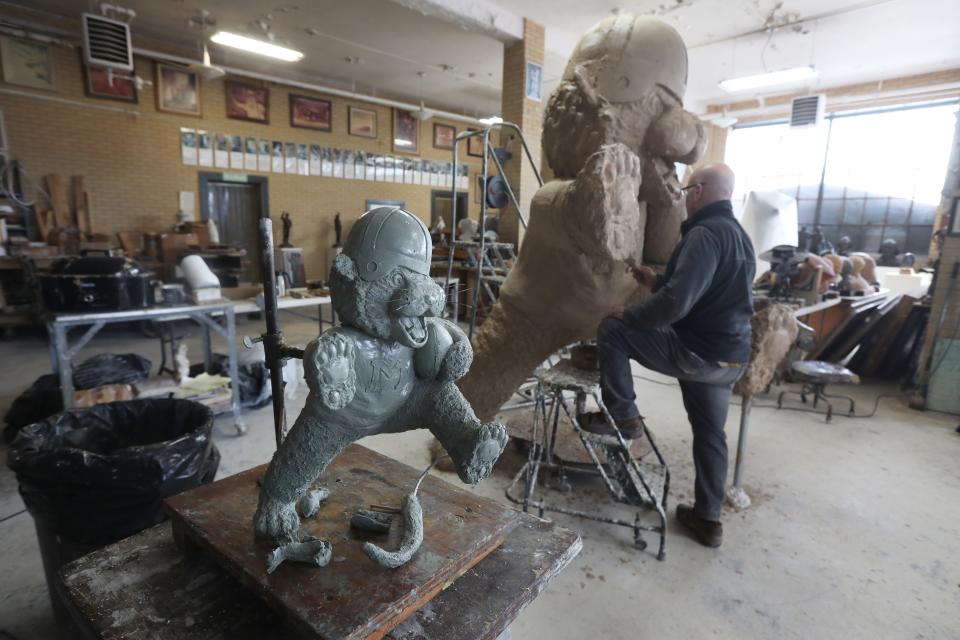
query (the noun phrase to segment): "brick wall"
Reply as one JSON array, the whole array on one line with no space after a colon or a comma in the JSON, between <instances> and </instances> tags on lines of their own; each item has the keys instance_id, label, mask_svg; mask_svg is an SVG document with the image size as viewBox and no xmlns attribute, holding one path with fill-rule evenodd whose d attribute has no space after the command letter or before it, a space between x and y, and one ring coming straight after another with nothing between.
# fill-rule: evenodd
<instances>
[{"instance_id":1,"label":"brick wall","mask_svg":"<svg viewBox=\"0 0 960 640\"><path fill-rule=\"evenodd\" d=\"M501 112L503 120L519 125L537 168L541 165L541 144L543 113L547 95L539 101L526 98L526 63L531 62L544 66L544 27L525 18L523 40L504 48ZM507 177L525 214L529 219L529 203L539 186L532 168L526 158L519 140L513 140L510 133L505 131L501 144L511 152L513 157L504 168ZM522 230L511 204L502 211L499 229L504 240L518 243L522 236Z\"/></svg>"},{"instance_id":2,"label":"brick wall","mask_svg":"<svg viewBox=\"0 0 960 640\"><path fill-rule=\"evenodd\" d=\"M55 46L57 89L56 94L0 84L2 88L80 102L95 107L119 108L129 112L119 113L95 108L0 93L11 153L35 181L47 173L60 173L64 178L81 173L92 199L94 230L100 233L166 231L174 224L179 191L198 192L198 172L224 169L189 167L180 162L179 127L188 127L221 133L391 154L391 108L269 83L270 121L268 125L226 118L223 80L201 81L202 118L157 112L153 86L141 90L138 104L86 98L79 51ZM248 171L252 175L268 175L269 207L278 235L280 211L290 211L294 220L291 242L305 249L308 277L320 278L324 269L326 249L333 243L332 217L340 210L346 230L361 213L367 198L402 200L410 210L429 223L431 191L440 187L288 175ZM327 133L289 127L288 92L326 98L333 102L333 132ZM378 139L371 139L347 135L347 109L350 104L378 111ZM421 123L420 158L452 162L452 152L432 147L433 122L455 125L459 133L466 123L435 118ZM476 216L473 192L480 159L466 156L465 144L460 147L460 161L471 164L468 212ZM145 79L155 80L153 61L137 57L137 73Z\"/></svg>"}]
</instances>

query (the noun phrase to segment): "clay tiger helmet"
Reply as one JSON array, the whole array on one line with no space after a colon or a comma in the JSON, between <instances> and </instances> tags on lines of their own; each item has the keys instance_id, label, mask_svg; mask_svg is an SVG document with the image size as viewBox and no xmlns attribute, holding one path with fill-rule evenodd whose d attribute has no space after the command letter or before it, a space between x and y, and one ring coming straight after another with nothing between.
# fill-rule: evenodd
<instances>
[{"instance_id":1,"label":"clay tiger helmet","mask_svg":"<svg viewBox=\"0 0 960 640\"><path fill-rule=\"evenodd\" d=\"M359 276L366 281L380 280L400 265L418 273L429 277L432 249L432 244L429 229L419 218L402 208L385 206L373 209L362 215L353 226L344 245L343 253L354 260Z\"/></svg>"}]
</instances>

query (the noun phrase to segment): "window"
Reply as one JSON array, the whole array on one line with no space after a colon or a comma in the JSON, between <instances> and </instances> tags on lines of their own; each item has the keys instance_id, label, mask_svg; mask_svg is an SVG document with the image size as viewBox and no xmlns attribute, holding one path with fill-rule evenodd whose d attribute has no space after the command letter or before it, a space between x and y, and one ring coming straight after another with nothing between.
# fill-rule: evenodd
<instances>
[{"instance_id":1,"label":"window","mask_svg":"<svg viewBox=\"0 0 960 640\"><path fill-rule=\"evenodd\" d=\"M790 129L784 122L734 128L727 141L727 161L737 174L738 182L733 202L743 205L750 190L778 190L797 199L799 223L810 227L820 225L828 239L836 245L842 235L850 236L854 250L877 253L883 239L896 239L902 251L926 254L947 165L957 109L956 101L860 113L830 114L820 126L810 129Z\"/></svg>"}]
</instances>

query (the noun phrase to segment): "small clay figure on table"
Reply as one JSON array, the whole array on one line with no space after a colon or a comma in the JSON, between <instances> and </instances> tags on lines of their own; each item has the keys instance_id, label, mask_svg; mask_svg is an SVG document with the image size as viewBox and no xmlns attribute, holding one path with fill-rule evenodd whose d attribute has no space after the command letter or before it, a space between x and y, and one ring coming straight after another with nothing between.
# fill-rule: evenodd
<instances>
[{"instance_id":1,"label":"small clay figure on table","mask_svg":"<svg viewBox=\"0 0 960 640\"><path fill-rule=\"evenodd\" d=\"M307 346L304 357L305 376L310 392L303 410L279 448L263 479L254 525L256 536L283 542L300 542L298 507L306 518L316 512L316 501L308 490L335 456L349 444L366 436L428 427L449 454L462 481L473 485L488 476L508 440L504 426L496 422L481 422L454 383L467 372L472 360L472 347L457 324L438 318L444 307L444 291L429 276L432 247L428 228L414 215L398 207L380 207L365 214L353 225L342 253L336 257L330 274L332 303L343 325L324 333ZM405 518L416 519L414 508Z\"/></svg>"},{"instance_id":2,"label":"small clay figure on table","mask_svg":"<svg viewBox=\"0 0 960 640\"><path fill-rule=\"evenodd\" d=\"M289 239L292 226L292 221L289 212L284 211L281 215L282 227L282 240L281 247L286 248L293 247Z\"/></svg>"}]
</instances>

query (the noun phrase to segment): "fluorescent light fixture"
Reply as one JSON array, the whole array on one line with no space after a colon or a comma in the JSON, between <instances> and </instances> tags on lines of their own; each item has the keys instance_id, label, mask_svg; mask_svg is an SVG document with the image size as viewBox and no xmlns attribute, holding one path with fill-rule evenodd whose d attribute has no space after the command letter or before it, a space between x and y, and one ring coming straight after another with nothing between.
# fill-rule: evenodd
<instances>
[{"instance_id":1,"label":"fluorescent light fixture","mask_svg":"<svg viewBox=\"0 0 960 640\"><path fill-rule=\"evenodd\" d=\"M735 92L788 83L817 77L818 73L813 66L801 66L768 73L760 74L725 80L719 83L719 87L728 92Z\"/></svg>"},{"instance_id":2,"label":"fluorescent light fixture","mask_svg":"<svg viewBox=\"0 0 960 640\"><path fill-rule=\"evenodd\" d=\"M253 53L291 62L298 61L303 58L303 53L298 51L226 31L219 31L210 38L212 42L222 45Z\"/></svg>"},{"instance_id":3,"label":"fluorescent light fixture","mask_svg":"<svg viewBox=\"0 0 960 640\"><path fill-rule=\"evenodd\" d=\"M398 139L394 138L394 144L397 146L413 146L413 142L408 140Z\"/></svg>"},{"instance_id":4,"label":"fluorescent light fixture","mask_svg":"<svg viewBox=\"0 0 960 640\"><path fill-rule=\"evenodd\" d=\"M502 123L503 119L498 116L492 116L485 118L480 118L479 122L485 125L490 126L494 124Z\"/></svg>"}]
</instances>

